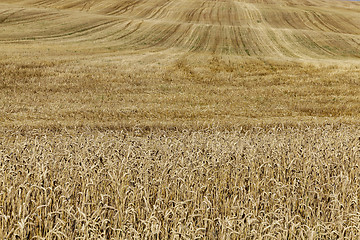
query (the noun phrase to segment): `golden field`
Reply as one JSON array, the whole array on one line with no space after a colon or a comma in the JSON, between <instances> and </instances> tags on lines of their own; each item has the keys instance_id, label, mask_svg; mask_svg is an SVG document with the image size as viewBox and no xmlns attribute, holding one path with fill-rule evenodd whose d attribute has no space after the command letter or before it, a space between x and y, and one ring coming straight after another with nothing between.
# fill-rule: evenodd
<instances>
[{"instance_id":1,"label":"golden field","mask_svg":"<svg viewBox=\"0 0 360 240\"><path fill-rule=\"evenodd\" d=\"M360 217L359 204L360 116L360 2L328 0L176 0L60 0L0 0L0 239L359 239Z\"/></svg>"},{"instance_id":2,"label":"golden field","mask_svg":"<svg viewBox=\"0 0 360 240\"><path fill-rule=\"evenodd\" d=\"M0 210L1 224L0 237L6 239L274 239L358 239L360 232L359 194L360 180L359 164L360 150L359 128L345 126L325 125L300 129L288 127L238 129L234 131L204 130L200 131L175 131L109 130L100 131L87 129L57 130L7 130L1 132L0 199L2 206Z\"/></svg>"},{"instance_id":3,"label":"golden field","mask_svg":"<svg viewBox=\"0 0 360 240\"><path fill-rule=\"evenodd\" d=\"M80 60L86 62L74 66L71 62L28 62L4 63L0 65L1 72L5 77L1 92L2 125L9 126L29 125L42 126L88 126L125 127L131 126L146 127L187 127L230 126L246 124L267 124L282 123L291 124L301 122L338 122L357 123L360 115L359 66L345 66L330 65L318 67L313 65L290 62L285 64L269 60L264 61L232 59L230 63L223 57L205 57L199 62L190 58L156 63L141 67L132 62L118 63L88 63L88 60Z\"/></svg>"},{"instance_id":4,"label":"golden field","mask_svg":"<svg viewBox=\"0 0 360 240\"><path fill-rule=\"evenodd\" d=\"M108 126L117 127L140 126L185 127L230 126L248 124L264 124L314 122L318 123L331 122L357 123L359 118L360 18L360 2L326 0L322 1L170 1L166 0L130 1L101 0L95 1L74 0L54 1L1 1L0 3L0 112L0 124L4 126Z\"/></svg>"}]
</instances>

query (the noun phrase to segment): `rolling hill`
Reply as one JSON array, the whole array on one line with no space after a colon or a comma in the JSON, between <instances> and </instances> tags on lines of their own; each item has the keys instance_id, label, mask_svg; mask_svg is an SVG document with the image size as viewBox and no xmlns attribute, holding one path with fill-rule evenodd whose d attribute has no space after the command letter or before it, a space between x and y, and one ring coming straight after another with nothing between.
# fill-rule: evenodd
<instances>
[{"instance_id":1,"label":"rolling hill","mask_svg":"<svg viewBox=\"0 0 360 240\"><path fill-rule=\"evenodd\" d=\"M285 0L281 1L253 0L231 1L175 0L100 0L96 1L74 0L51 1L41 0L0 0L0 70L2 79L0 85L1 125L41 125L152 126L164 125L168 126L216 124L233 126L233 124L315 122L334 121L358 122L360 115L359 65L360 61L360 2L328 0Z\"/></svg>"},{"instance_id":2,"label":"rolling hill","mask_svg":"<svg viewBox=\"0 0 360 240\"><path fill-rule=\"evenodd\" d=\"M162 49L175 48L190 52L197 52L202 51L221 54L232 54L244 56L261 56L307 58L339 58L348 57L359 58L360 32L360 3L347 1L325 0L282 1L250 0L235 1L225 0L218 1L192 0L122 0L118 1L110 0L89 1L85 0L41 1L30 0L24 1L1 1L1 11L0 15L1 29L0 41L4 42L25 41L51 42L56 44L93 43L95 48L109 48L113 51L124 49L151 49L158 48Z\"/></svg>"},{"instance_id":3,"label":"rolling hill","mask_svg":"<svg viewBox=\"0 0 360 240\"><path fill-rule=\"evenodd\" d=\"M360 233L360 24L360 1L325 0L0 0L0 239L359 239Z\"/></svg>"}]
</instances>

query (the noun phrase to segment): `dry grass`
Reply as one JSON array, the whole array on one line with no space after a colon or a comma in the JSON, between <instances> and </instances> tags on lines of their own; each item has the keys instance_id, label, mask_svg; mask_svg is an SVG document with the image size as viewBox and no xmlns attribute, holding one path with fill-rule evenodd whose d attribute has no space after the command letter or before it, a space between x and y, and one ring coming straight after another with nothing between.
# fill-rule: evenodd
<instances>
[{"instance_id":1,"label":"dry grass","mask_svg":"<svg viewBox=\"0 0 360 240\"><path fill-rule=\"evenodd\" d=\"M235 131L204 130L200 131L163 131L159 130L143 132L139 129L120 131L81 129L46 130L7 130L1 132L0 147L0 238L8 239L226 239L358 239L360 224L359 192L360 130L356 127L327 125L323 126L293 128L289 127L257 128Z\"/></svg>"},{"instance_id":2,"label":"dry grass","mask_svg":"<svg viewBox=\"0 0 360 240\"><path fill-rule=\"evenodd\" d=\"M0 0L0 239L328 239L360 239L360 218L359 207L360 113L360 2L329 0L105 0Z\"/></svg>"},{"instance_id":3,"label":"dry grass","mask_svg":"<svg viewBox=\"0 0 360 240\"><path fill-rule=\"evenodd\" d=\"M351 58L359 58L360 30L360 4L355 1L309 0L284 0L280 1L270 0L236 0L218 1L196 0L141 0L137 1L119 0L99 0L93 1L81 0L48 1L30 0L0 0L0 21L2 29L0 37L3 43L14 44L24 43L29 44L39 44L56 48L65 48L69 51L110 52L133 49L142 51L167 50L173 48L187 52L209 52L219 54L231 54L245 56L277 57L342 59Z\"/></svg>"},{"instance_id":4,"label":"dry grass","mask_svg":"<svg viewBox=\"0 0 360 240\"><path fill-rule=\"evenodd\" d=\"M191 128L195 126L230 126L248 124L260 124L311 122L348 122L357 123L360 118L360 91L359 84L360 66L353 63L338 65L331 63L314 64L297 62L293 60L285 62L268 59L243 59L234 57L207 55L164 55L164 58L157 59L158 53L152 54L131 54L125 56L125 61L112 57L105 57L101 60L91 59L76 61L68 57L57 60L43 58L32 60L27 58L0 60L0 72L3 80L0 86L0 124L4 126L90 126L126 127L131 126L187 126Z\"/></svg>"},{"instance_id":5,"label":"dry grass","mask_svg":"<svg viewBox=\"0 0 360 240\"><path fill-rule=\"evenodd\" d=\"M31 0L0 0L0 126L109 126L113 127L144 126L173 126L204 127L217 125L228 126L259 123L264 124L308 122L358 122L360 105L359 89L360 2L320 0L299 1L287 0L280 1L264 0L219 1L151 0L146 1L108 0L87 1L82 0L47 1Z\"/></svg>"}]
</instances>

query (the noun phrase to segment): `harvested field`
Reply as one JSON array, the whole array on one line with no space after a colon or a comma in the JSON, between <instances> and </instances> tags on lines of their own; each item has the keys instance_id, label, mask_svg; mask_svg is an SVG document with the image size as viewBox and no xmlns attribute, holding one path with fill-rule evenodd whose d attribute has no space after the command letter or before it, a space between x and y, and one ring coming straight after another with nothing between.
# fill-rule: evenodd
<instances>
[{"instance_id":1,"label":"harvested field","mask_svg":"<svg viewBox=\"0 0 360 240\"><path fill-rule=\"evenodd\" d=\"M88 51L87 47L94 48L98 51L106 51L106 48L111 48L111 52L116 51L134 49L140 50L176 48L188 52L195 52L204 51L212 53L251 56L266 56L306 58L317 58L360 57L359 49L360 39L360 4L355 2L326 0L320 1L227 1L150 0L130 1L125 0L117 1L112 0L92 1L83 0L51 1L11 1L5 6L6 1L2 0L4 10L0 15L1 23L3 32L0 37L3 42L18 42L66 45L67 48Z\"/></svg>"},{"instance_id":2,"label":"harvested field","mask_svg":"<svg viewBox=\"0 0 360 240\"><path fill-rule=\"evenodd\" d=\"M110 47L110 52L133 49L140 50L167 50L173 48L187 52L204 52L250 56L292 57L299 58L328 58L332 59L360 57L359 49L360 39L360 4L356 2L327 0L317 1L212 1L198 0L194 1L182 0L145 0L133 1L123 0L119 1L109 0L89 1L85 0L47 1L32 0L28 1L10 1L2 0L0 19L2 30L0 41L7 43L22 42L60 45L72 50L76 49L88 52L90 47L92 51L105 51Z\"/></svg>"},{"instance_id":3,"label":"harvested field","mask_svg":"<svg viewBox=\"0 0 360 240\"><path fill-rule=\"evenodd\" d=\"M3 127L22 126L61 126L126 127L184 127L195 128L220 126L227 127L250 124L261 125L282 123L286 124L309 123L358 123L360 118L360 89L359 84L360 66L352 65L319 64L301 63L294 61L285 62L272 60L245 60L237 58L191 55L186 57L172 58L164 55L164 59L156 59L157 54L140 55L132 54L131 59L121 61L105 60L97 61L87 59L75 64L74 61L45 59L36 60L0 61L0 71L3 77L0 93L0 120ZM145 63L141 68L137 62Z\"/></svg>"},{"instance_id":4,"label":"harvested field","mask_svg":"<svg viewBox=\"0 0 360 240\"><path fill-rule=\"evenodd\" d=\"M0 0L0 125L7 126L84 126L88 125L121 127L136 126L212 126L225 125L293 123L304 122L338 122L357 123L359 118L360 18L360 3L347 1L199 1L116 1L110 0L88 1L75 0L53 1L10 1Z\"/></svg>"}]
</instances>

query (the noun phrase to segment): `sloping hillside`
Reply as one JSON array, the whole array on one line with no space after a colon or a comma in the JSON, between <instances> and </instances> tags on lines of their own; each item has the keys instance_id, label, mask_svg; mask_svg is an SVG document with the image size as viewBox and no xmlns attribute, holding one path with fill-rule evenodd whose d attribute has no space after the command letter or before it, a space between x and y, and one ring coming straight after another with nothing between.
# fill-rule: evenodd
<instances>
[{"instance_id":1,"label":"sloping hillside","mask_svg":"<svg viewBox=\"0 0 360 240\"><path fill-rule=\"evenodd\" d=\"M60 0L0 0L0 125L13 126L83 125L108 126L185 126L189 127L215 125L230 126L259 123L287 123L360 122L360 2L336 0L285 0L281 1L251 0L234 1L184 0Z\"/></svg>"},{"instance_id":2,"label":"sloping hillside","mask_svg":"<svg viewBox=\"0 0 360 240\"><path fill-rule=\"evenodd\" d=\"M329 0L0 0L0 239L298 239L360 239L360 27L360 1Z\"/></svg>"},{"instance_id":3,"label":"sloping hillside","mask_svg":"<svg viewBox=\"0 0 360 240\"><path fill-rule=\"evenodd\" d=\"M281 1L269 0L241 0L237 1L229 0L214 1L202 0L99 0L95 1L81 0L65 0L59 1L47 0L2 0L0 6L0 41L4 42L25 41L40 41L61 44L71 44L76 43L78 48L84 47L80 43L93 43L95 48L117 51L124 49L163 49L174 48L189 52L205 52L246 56L260 56L306 58L360 58L360 2L325 0L285 0Z\"/></svg>"}]
</instances>

